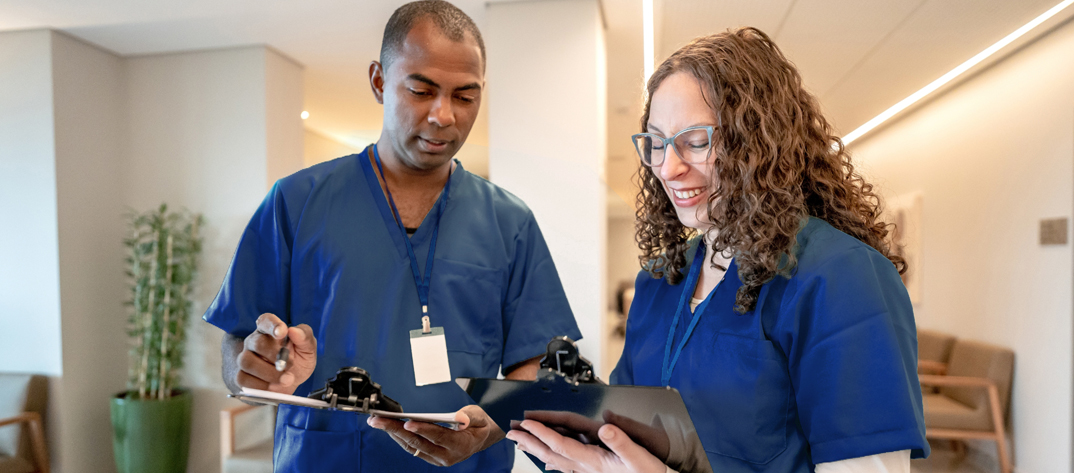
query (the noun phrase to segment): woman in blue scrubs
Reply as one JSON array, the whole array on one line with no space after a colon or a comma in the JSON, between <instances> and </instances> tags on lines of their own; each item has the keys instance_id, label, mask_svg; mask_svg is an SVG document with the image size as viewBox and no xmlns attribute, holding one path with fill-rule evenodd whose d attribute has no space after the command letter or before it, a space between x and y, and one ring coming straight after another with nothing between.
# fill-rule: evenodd
<instances>
[{"instance_id":1,"label":"woman in blue scrubs","mask_svg":"<svg viewBox=\"0 0 1074 473\"><path fill-rule=\"evenodd\" d=\"M637 278L622 357L611 377L612 383L674 387L682 394L713 472L909 472L909 459L928 455L916 367L916 332L911 303L899 275L907 266L886 240L890 226L879 220L880 207L872 186L856 173L850 158L793 66L763 31L747 28L697 39L668 58L649 79L642 133L633 136L641 161L637 238L645 263ZM554 469L577 472L626 471L662 473L668 470L695 471L688 455L653 456L612 424L603 425L598 434L611 451L572 440L530 419L507 436Z\"/></svg>"}]
</instances>

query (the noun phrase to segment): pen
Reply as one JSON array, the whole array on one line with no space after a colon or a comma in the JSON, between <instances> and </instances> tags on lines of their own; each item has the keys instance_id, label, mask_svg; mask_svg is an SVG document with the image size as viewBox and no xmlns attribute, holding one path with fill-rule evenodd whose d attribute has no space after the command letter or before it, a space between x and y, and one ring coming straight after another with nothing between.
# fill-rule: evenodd
<instances>
[{"instance_id":1,"label":"pen","mask_svg":"<svg viewBox=\"0 0 1074 473\"><path fill-rule=\"evenodd\" d=\"M275 366L277 371L284 371L287 367L289 360L290 351L287 346L289 341L289 336L285 336L282 346L278 354L275 362Z\"/></svg>"}]
</instances>

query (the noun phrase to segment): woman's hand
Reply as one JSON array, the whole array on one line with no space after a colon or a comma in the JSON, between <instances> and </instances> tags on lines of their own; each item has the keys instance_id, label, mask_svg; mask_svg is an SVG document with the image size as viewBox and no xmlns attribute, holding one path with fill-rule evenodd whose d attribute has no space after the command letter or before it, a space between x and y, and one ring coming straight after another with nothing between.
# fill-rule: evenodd
<instances>
[{"instance_id":1,"label":"woman's hand","mask_svg":"<svg viewBox=\"0 0 1074 473\"><path fill-rule=\"evenodd\" d=\"M619 472L642 473L666 473L667 467L661 460L633 441L619 428L608 423L599 428L598 437L611 451L592 445L586 445L576 440L564 436L541 423L534 420L525 420L519 424L519 429L512 429L505 437L517 443L521 450L537 457L546 464L546 469L578 473Z\"/></svg>"}]
</instances>

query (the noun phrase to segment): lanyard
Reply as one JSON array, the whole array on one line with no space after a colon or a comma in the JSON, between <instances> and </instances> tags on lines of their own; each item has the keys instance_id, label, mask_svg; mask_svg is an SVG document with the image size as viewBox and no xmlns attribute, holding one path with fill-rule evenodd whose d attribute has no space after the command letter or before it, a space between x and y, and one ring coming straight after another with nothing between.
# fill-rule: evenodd
<instances>
[{"instance_id":1,"label":"lanyard","mask_svg":"<svg viewBox=\"0 0 1074 473\"><path fill-rule=\"evenodd\" d=\"M668 335L663 362L661 383L666 388L669 384L672 372L685 345L699 321L701 315L704 311L712 298L711 292L703 302L694 309L693 317L673 355L672 349L675 332L677 328L681 314L686 306L687 299L691 296L699 278L701 267L704 263L705 248L704 241L700 241L689 275L683 285L683 290Z\"/></svg>"},{"instance_id":2,"label":"lanyard","mask_svg":"<svg viewBox=\"0 0 1074 473\"><path fill-rule=\"evenodd\" d=\"M428 316L429 290L440 221L444 211L449 194L451 178L450 173L442 193L442 197L437 200L436 207L437 217L432 232L424 276L419 271L417 260L410 238L406 235L405 230L391 192L386 183L386 177L384 187L398 229L403 235L403 240L408 254L413 275L422 309L423 333L430 333L430 325ZM384 174L376 144L372 152L382 179Z\"/></svg>"}]
</instances>

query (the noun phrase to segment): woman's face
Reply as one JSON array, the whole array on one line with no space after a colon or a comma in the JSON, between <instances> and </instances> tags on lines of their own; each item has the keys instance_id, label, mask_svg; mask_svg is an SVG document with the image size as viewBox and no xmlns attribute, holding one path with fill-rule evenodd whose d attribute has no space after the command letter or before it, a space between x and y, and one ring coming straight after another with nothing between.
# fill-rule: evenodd
<instances>
[{"instance_id":1,"label":"woman's face","mask_svg":"<svg viewBox=\"0 0 1074 473\"><path fill-rule=\"evenodd\" d=\"M684 161L678 149L673 150L669 147L665 150L663 163L651 167L674 206L679 220L684 226L704 231L708 230L711 225L708 218L707 201L713 190L714 178L712 169L716 154L714 149L705 162L695 164ZM685 128L697 126L718 126L717 118L705 100L698 80L689 72L676 72L663 80L652 95L647 126L648 132L669 138Z\"/></svg>"}]
</instances>

